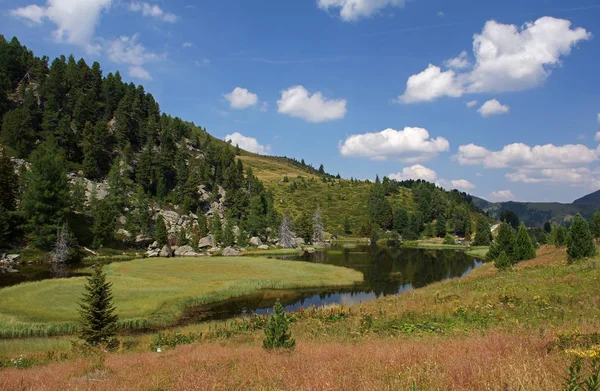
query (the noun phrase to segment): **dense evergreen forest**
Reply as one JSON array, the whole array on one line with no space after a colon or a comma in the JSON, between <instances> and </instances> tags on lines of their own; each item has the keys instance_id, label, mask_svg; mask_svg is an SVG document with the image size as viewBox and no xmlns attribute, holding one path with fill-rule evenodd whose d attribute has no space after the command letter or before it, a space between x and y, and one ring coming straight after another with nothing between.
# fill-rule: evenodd
<instances>
[{"instance_id":1,"label":"dense evergreen forest","mask_svg":"<svg viewBox=\"0 0 600 391\"><path fill-rule=\"evenodd\" d=\"M116 244L140 245L148 240L136 242L136 238L155 239L161 243L173 242L195 246L210 232L215 236L216 244L244 246L251 237L276 236L285 211L276 211L273 197L258 178L235 157L243 152L239 148L212 137L202 127L162 113L157 102L142 86L123 82L118 71L104 76L99 63L95 62L90 66L82 59L60 56L50 63L48 57L37 57L15 38L9 41L0 36L0 116L1 120L0 185L3 189L0 200L0 244L16 246L32 245L43 250L52 250L63 227L72 227L67 237L97 248ZM398 181L377 177L367 204L370 218L359 227L343 227L346 234L356 233L366 236L382 231L395 232L407 239L417 239L423 235L443 237L449 232L470 238L474 213L478 212L469 195L454 190L449 192L424 181ZM305 213L295 217L293 228L296 234L308 241L314 240L316 216ZM272 157L277 161L299 168L328 182L343 180L326 173L322 165L317 169L302 161L281 157ZM191 220L175 232L157 211L174 210L179 215L191 216ZM410 189L416 208L403 205L394 209L387 198L402 189Z\"/></svg>"}]
</instances>

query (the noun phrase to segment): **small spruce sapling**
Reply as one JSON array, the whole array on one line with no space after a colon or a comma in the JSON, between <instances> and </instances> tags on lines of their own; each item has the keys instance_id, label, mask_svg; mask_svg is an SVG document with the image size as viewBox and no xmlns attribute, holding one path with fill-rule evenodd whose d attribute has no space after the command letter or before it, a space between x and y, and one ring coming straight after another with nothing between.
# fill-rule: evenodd
<instances>
[{"instance_id":1,"label":"small spruce sapling","mask_svg":"<svg viewBox=\"0 0 600 391\"><path fill-rule=\"evenodd\" d=\"M265 337L263 340L263 347L268 350L279 349L293 349L295 346L295 339L291 338L291 334L288 330L289 324L289 320L278 298L273 308L273 313L269 318L266 326L264 330Z\"/></svg>"}]
</instances>

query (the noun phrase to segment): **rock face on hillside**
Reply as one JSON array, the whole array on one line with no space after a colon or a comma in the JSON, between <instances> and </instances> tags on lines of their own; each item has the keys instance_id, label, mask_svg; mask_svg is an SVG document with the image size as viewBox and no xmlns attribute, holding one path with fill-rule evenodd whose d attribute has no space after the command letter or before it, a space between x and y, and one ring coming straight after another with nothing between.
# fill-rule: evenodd
<instances>
[{"instance_id":1,"label":"rock face on hillside","mask_svg":"<svg viewBox=\"0 0 600 391\"><path fill-rule=\"evenodd\" d=\"M200 239L198 243L198 248L202 249L205 248L211 248L215 246L215 242L214 237L212 234Z\"/></svg>"},{"instance_id":2,"label":"rock face on hillside","mask_svg":"<svg viewBox=\"0 0 600 391\"><path fill-rule=\"evenodd\" d=\"M195 253L194 249L191 246L187 245L183 245L185 246L180 246L175 250L174 255L177 256L184 256L191 253Z\"/></svg>"},{"instance_id":3,"label":"rock face on hillside","mask_svg":"<svg viewBox=\"0 0 600 391\"><path fill-rule=\"evenodd\" d=\"M249 242L250 245L254 247L257 247L262 245L262 241L257 237L252 237Z\"/></svg>"},{"instance_id":4,"label":"rock face on hillside","mask_svg":"<svg viewBox=\"0 0 600 391\"><path fill-rule=\"evenodd\" d=\"M222 255L225 256L239 256L240 254L241 253L237 250L231 247L227 247L222 251Z\"/></svg>"}]
</instances>

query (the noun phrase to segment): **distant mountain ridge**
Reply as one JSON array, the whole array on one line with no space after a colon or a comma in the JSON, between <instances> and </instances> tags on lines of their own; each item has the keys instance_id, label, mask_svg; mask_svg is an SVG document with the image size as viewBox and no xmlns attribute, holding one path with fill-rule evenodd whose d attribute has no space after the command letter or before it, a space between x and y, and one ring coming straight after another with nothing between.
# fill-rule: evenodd
<instances>
[{"instance_id":1,"label":"distant mountain ridge","mask_svg":"<svg viewBox=\"0 0 600 391\"><path fill-rule=\"evenodd\" d=\"M518 202L514 201L502 202L491 202L481 198L473 196L472 199L475 206L485 212L491 217L498 218L501 212L506 210L514 212L527 226L541 226L547 221L556 222L562 224L568 223L578 212L588 220L596 210L600 210L600 190L577 199L573 203L543 202Z\"/></svg>"}]
</instances>

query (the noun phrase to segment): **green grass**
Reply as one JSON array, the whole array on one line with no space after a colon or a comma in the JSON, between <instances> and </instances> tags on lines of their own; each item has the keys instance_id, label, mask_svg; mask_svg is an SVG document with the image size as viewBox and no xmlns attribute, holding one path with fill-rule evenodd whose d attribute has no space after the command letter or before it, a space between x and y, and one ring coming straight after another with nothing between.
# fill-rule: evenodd
<instances>
[{"instance_id":1,"label":"green grass","mask_svg":"<svg viewBox=\"0 0 600 391\"><path fill-rule=\"evenodd\" d=\"M252 257L206 257L202 258L149 259L111 264L105 267L108 278L113 284L115 302L122 327L131 328L151 326L167 326L176 319L185 306L210 303L253 293L261 289L286 289L349 285L362 280L362 274L354 270L328 265L284 261ZM78 301L82 293L86 278L78 278L47 280L17 285L0 290L0 337L45 336L75 333L78 317Z\"/></svg>"}]
</instances>

